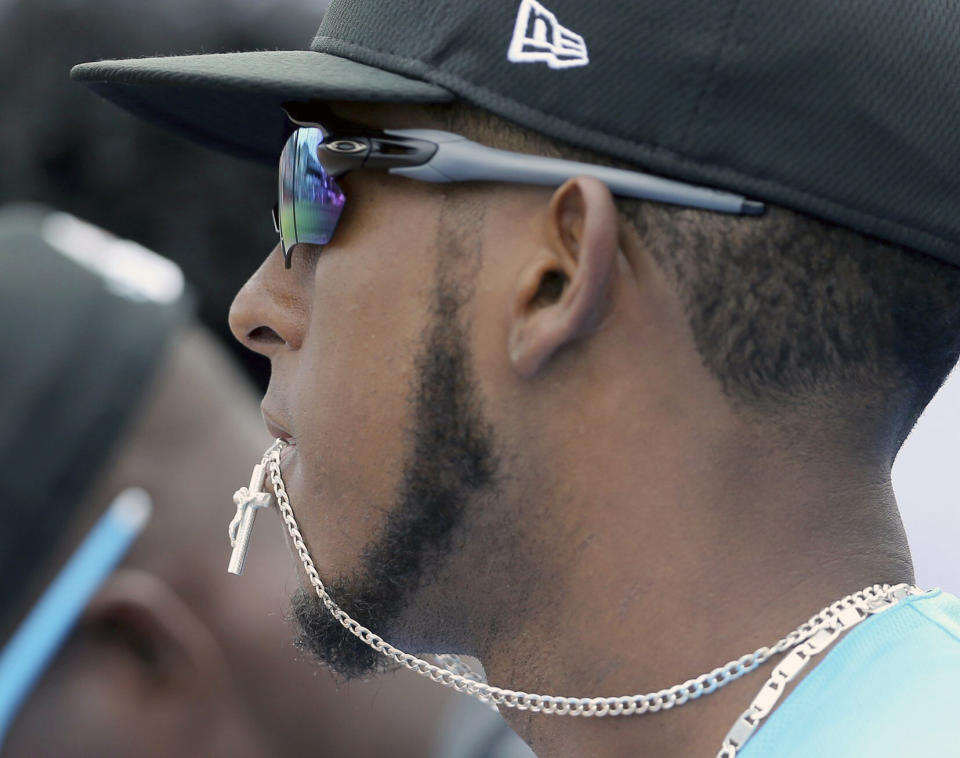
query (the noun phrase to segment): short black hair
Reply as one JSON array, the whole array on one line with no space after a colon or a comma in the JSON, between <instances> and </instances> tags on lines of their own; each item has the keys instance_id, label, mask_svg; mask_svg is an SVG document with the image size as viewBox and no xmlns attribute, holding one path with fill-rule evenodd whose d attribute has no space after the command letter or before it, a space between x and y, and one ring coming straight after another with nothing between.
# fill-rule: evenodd
<instances>
[{"instance_id":1,"label":"short black hair","mask_svg":"<svg viewBox=\"0 0 960 758\"><path fill-rule=\"evenodd\" d=\"M719 381L726 396L740 406L780 412L793 408L838 420L872 418L879 426L892 424L900 444L960 356L960 268L929 256L784 208L770 207L763 217L734 216L630 199L617 199L621 214L631 223L681 298L702 362ZM558 142L470 106L457 104L439 109L446 128L493 146L629 168L637 168Z\"/></svg>"}]
</instances>

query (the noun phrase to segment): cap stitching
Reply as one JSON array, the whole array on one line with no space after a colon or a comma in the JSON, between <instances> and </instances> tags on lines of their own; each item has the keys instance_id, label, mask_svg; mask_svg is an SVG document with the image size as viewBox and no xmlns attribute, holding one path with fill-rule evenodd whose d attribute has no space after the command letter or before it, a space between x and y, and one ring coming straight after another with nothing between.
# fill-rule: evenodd
<instances>
[{"instance_id":1,"label":"cap stitching","mask_svg":"<svg viewBox=\"0 0 960 758\"><path fill-rule=\"evenodd\" d=\"M708 96L716 88L716 75L733 36L734 24L743 0L732 0L718 38L718 43L713 61L700 89L692 112L680 141L684 150L690 150L690 140L695 136L698 120Z\"/></svg>"}]
</instances>

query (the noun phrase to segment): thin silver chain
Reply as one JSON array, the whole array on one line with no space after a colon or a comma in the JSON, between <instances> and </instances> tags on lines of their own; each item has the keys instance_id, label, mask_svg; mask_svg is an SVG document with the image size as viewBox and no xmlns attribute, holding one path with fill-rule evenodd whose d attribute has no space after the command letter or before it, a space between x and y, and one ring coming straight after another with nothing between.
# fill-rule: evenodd
<instances>
[{"instance_id":1,"label":"thin silver chain","mask_svg":"<svg viewBox=\"0 0 960 758\"><path fill-rule=\"evenodd\" d=\"M829 605L773 645L759 648L697 677L655 692L625 696L580 698L534 694L491 686L455 656L444 656L440 660L451 663L454 670L437 665L398 649L349 616L328 594L309 554L290 504L280 469L280 452L284 445L279 439L264 453L280 513L307 575L321 602L345 629L376 651L404 667L443 685L475 697L485 703L539 713L591 717L638 715L672 709L712 693L752 671L772 657L798 645L813 637L823 626L835 621L846 608L882 602L893 589L890 585L873 585Z\"/></svg>"}]
</instances>

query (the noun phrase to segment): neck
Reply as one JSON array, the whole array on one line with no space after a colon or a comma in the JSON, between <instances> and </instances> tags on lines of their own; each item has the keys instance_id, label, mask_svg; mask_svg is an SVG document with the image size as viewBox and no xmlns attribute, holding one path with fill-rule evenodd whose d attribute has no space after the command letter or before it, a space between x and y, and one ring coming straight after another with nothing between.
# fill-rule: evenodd
<instances>
[{"instance_id":1,"label":"neck","mask_svg":"<svg viewBox=\"0 0 960 758\"><path fill-rule=\"evenodd\" d=\"M870 584L914 581L908 552L886 466L858 466L824 455L779 457L757 445L731 456L728 444L693 443L688 446L664 444L641 465L616 453L637 448L612 446L602 478L595 477L596 465L570 466L566 481L591 482L578 496L565 496L564 512L590 515L554 526L558 534L540 535L541 544L572 546L547 561L537 604L512 618L510 635L489 640L480 653L491 683L529 692L580 697L625 695L657 691L709 671L784 636L823 607ZM755 695L780 657L711 695L673 710L637 716L595 719L505 711L504 716L541 758L592 755L670 756L715 755L727 730ZM666 461L665 449L687 451ZM664 471L684 472L671 480Z\"/></svg>"}]
</instances>

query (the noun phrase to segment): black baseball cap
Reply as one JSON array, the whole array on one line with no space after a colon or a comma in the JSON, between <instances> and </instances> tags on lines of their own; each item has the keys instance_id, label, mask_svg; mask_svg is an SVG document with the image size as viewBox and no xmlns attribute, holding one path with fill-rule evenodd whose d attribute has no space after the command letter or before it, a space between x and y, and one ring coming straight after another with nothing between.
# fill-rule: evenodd
<instances>
[{"instance_id":1,"label":"black baseball cap","mask_svg":"<svg viewBox=\"0 0 960 758\"><path fill-rule=\"evenodd\" d=\"M289 128L283 104L335 100L430 104L463 100L550 137L638 165L653 173L735 192L807 213L960 264L960 5L956 0L646 0L486 0L474 3L427 0L333 0L309 49L103 61L76 66L71 75L129 111L200 141L254 160L275 164Z\"/></svg>"}]
</instances>

